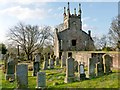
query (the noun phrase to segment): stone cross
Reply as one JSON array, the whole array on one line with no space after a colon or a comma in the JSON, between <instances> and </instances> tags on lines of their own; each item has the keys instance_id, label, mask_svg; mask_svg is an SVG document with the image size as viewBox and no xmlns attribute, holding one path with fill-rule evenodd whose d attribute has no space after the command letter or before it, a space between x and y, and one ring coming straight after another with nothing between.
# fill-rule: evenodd
<instances>
[{"instance_id":1,"label":"stone cross","mask_svg":"<svg viewBox=\"0 0 120 90\"><path fill-rule=\"evenodd\" d=\"M64 81L65 83L69 83L73 82L75 77L74 76L74 58L73 58L70 56L66 61L66 76Z\"/></svg>"},{"instance_id":2,"label":"stone cross","mask_svg":"<svg viewBox=\"0 0 120 90\"><path fill-rule=\"evenodd\" d=\"M40 62L40 54L38 53L36 54L35 55L35 62Z\"/></svg>"},{"instance_id":3,"label":"stone cross","mask_svg":"<svg viewBox=\"0 0 120 90\"><path fill-rule=\"evenodd\" d=\"M80 61L78 68L78 72L79 80L85 80L86 77L84 67L84 63L83 65Z\"/></svg>"},{"instance_id":4,"label":"stone cross","mask_svg":"<svg viewBox=\"0 0 120 90\"><path fill-rule=\"evenodd\" d=\"M46 73L44 72L38 72L37 75L37 87L36 88L44 89L46 86Z\"/></svg>"},{"instance_id":5,"label":"stone cross","mask_svg":"<svg viewBox=\"0 0 120 90\"><path fill-rule=\"evenodd\" d=\"M10 56L8 59L6 71L6 80L13 81L15 80L15 64L14 59Z\"/></svg>"},{"instance_id":6,"label":"stone cross","mask_svg":"<svg viewBox=\"0 0 120 90\"><path fill-rule=\"evenodd\" d=\"M95 57L91 57L93 58L89 58L88 61L88 77L91 78L95 77L95 63L97 58Z\"/></svg>"},{"instance_id":7,"label":"stone cross","mask_svg":"<svg viewBox=\"0 0 120 90\"><path fill-rule=\"evenodd\" d=\"M17 88L21 88L19 89L23 88L21 89L26 88L28 87L28 65L24 64L19 64L18 66L17 64L16 70L16 74L17 84Z\"/></svg>"},{"instance_id":8,"label":"stone cross","mask_svg":"<svg viewBox=\"0 0 120 90\"><path fill-rule=\"evenodd\" d=\"M112 58L110 55L106 54L104 56L103 54L103 59L104 69L104 73L106 74L110 74L108 73L112 72L110 66L111 66Z\"/></svg>"}]
</instances>

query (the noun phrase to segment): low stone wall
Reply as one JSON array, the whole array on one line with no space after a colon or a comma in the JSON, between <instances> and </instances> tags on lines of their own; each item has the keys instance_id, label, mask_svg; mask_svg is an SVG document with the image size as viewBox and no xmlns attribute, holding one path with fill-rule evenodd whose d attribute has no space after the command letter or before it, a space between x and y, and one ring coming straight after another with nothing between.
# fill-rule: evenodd
<instances>
[{"instance_id":1,"label":"low stone wall","mask_svg":"<svg viewBox=\"0 0 120 90\"><path fill-rule=\"evenodd\" d=\"M120 52L115 51L117 52L113 51L108 52L100 51L68 51L65 53L72 53L73 58L77 61L79 62L83 62L85 65L86 67L88 63L88 59L94 56L94 55L98 56L98 57L103 55L104 54L108 54L113 57L112 66L114 68L116 68L120 69Z\"/></svg>"}]
</instances>

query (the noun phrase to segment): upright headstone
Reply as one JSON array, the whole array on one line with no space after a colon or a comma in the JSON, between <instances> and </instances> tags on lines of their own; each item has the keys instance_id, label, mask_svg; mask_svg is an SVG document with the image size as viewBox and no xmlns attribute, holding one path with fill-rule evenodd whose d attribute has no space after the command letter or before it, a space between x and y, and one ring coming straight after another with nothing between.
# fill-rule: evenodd
<instances>
[{"instance_id":1,"label":"upright headstone","mask_svg":"<svg viewBox=\"0 0 120 90\"><path fill-rule=\"evenodd\" d=\"M52 69L54 68L54 62L52 54L49 60L49 68Z\"/></svg>"},{"instance_id":2,"label":"upright headstone","mask_svg":"<svg viewBox=\"0 0 120 90\"><path fill-rule=\"evenodd\" d=\"M66 66L67 53L65 52L63 52L61 58L61 67L62 69L65 65Z\"/></svg>"},{"instance_id":3,"label":"upright headstone","mask_svg":"<svg viewBox=\"0 0 120 90\"><path fill-rule=\"evenodd\" d=\"M57 56L53 55L53 63L55 66L55 61L56 57Z\"/></svg>"},{"instance_id":4,"label":"upright headstone","mask_svg":"<svg viewBox=\"0 0 120 90\"><path fill-rule=\"evenodd\" d=\"M48 68L48 57L45 53L44 57L43 68L43 70L47 70Z\"/></svg>"},{"instance_id":5,"label":"upright headstone","mask_svg":"<svg viewBox=\"0 0 120 90\"><path fill-rule=\"evenodd\" d=\"M33 76L37 76L37 71L38 73L40 69L39 65L39 62L33 62Z\"/></svg>"},{"instance_id":6,"label":"upright headstone","mask_svg":"<svg viewBox=\"0 0 120 90\"><path fill-rule=\"evenodd\" d=\"M40 54L38 52L35 56L35 61L33 63L33 76L36 76L37 74L38 71L39 73L40 67Z\"/></svg>"},{"instance_id":7,"label":"upright headstone","mask_svg":"<svg viewBox=\"0 0 120 90\"><path fill-rule=\"evenodd\" d=\"M80 61L78 68L78 74L79 80L85 80L86 77L84 67L84 63L83 65Z\"/></svg>"},{"instance_id":8,"label":"upright headstone","mask_svg":"<svg viewBox=\"0 0 120 90\"><path fill-rule=\"evenodd\" d=\"M88 77L91 78L95 77L95 65L96 57L91 57L93 58L89 58L88 61Z\"/></svg>"},{"instance_id":9,"label":"upright headstone","mask_svg":"<svg viewBox=\"0 0 120 90\"><path fill-rule=\"evenodd\" d=\"M74 76L74 58L73 58L70 56L66 61L66 74L64 82L66 83L70 83L73 82L75 77Z\"/></svg>"},{"instance_id":10,"label":"upright headstone","mask_svg":"<svg viewBox=\"0 0 120 90\"><path fill-rule=\"evenodd\" d=\"M4 65L4 73L6 73L7 65L8 60L9 56L8 52L6 55L5 53Z\"/></svg>"},{"instance_id":11,"label":"upright headstone","mask_svg":"<svg viewBox=\"0 0 120 90\"><path fill-rule=\"evenodd\" d=\"M7 63L6 76L6 80L13 81L15 80L15 64L14 59L10 56Z\"/></svg>"},{"instance_id":12,"label":"upright headstone","mask_svg":"<svg viewBox=\"0 0 120 90\"><path fill-rule=\"evenodd\" d=\"M96 69L95 67L96 71L96 76L100 76L104 75L104 67L102 63L98 62L97 64L96 62Z\"/></svg>"},{"instance_id":13,"label":"upright headstone","mask_svg":"<svg viewBox=\"0 0 120 90\"><path fill-rule=\"evenodd\" d=\"M78 72L78 61L75 61L74 64L74 68L75 72Z\"/></svg>"},{"instance_id":14,"label":"upright headstone","mask_svg":"<svg viewBox=\"0 0 120 90\"><path fill-rule=\"evenodd\" d=\"M104 69L104 73L106 74L110 74L108 73L112 72L110 66L111 66L112 58L110 55L106 54L104 56L103 54L103 59Z\"/></svg>"},{"instance_id":15,"label":"upright headstone","mask_svg":"<svg viewBox=\"0 0 120 90\"><path fill-rule=\"evenodd\" d=\"M59 59L60 58L56 57L55 65L58 66L59 64Z\"/></svg>"},{"instance_id":16,"label":"upright headstone","mask_svg":"<svg viewBox=\"0 0 120 90\"><path fill-rule=\"evenodd\" d=\"M19 64L18 66L17 64L16 70L16 74L17 84L17 88L23 89L28 87L28 65L24 64Z\"/></svg>"},{"instance_id":17,"label":"upright headstone","mask_svg":"<svg viewBox=\"0 0 120 90\"><path fill-rule=\"evenodd\" d=\"M46 73L44 72L38 72L37 75L37 87L36 88L44 89L46 86Z\"/></svg>"}]
</instances>

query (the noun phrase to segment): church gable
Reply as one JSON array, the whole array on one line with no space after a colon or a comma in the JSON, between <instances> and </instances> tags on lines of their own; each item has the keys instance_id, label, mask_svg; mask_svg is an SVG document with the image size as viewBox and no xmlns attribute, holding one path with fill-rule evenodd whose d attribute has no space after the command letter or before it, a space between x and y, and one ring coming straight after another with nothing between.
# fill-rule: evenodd
<instances>
[{"instance_id":1,"label":"church gable","mask_svg":"<svg viewBox=\"0 0 120 90\"><path fill-rule=\"evenodd\" d=\"M64 7L64 18L63 25L64 23L64 28L63 30L58 32L58 30L56 33L57 39L55 39L55 43L58 43L54 45L57 45L53 48L56 48L54 49L55 51L55 55L59 56L57 54L64 51L88 51L93 50L95 49L94 45L94 41L92 40L91 33L89 30L88 33L84 32L82 29L81 13L81 4L79 4L78 13L77 15L76 11L76 7L74 10L74 14L72 14L70 13L69 2L68 4L67 13L66 11L66 7Z\"/></svg>"}]
</instances>

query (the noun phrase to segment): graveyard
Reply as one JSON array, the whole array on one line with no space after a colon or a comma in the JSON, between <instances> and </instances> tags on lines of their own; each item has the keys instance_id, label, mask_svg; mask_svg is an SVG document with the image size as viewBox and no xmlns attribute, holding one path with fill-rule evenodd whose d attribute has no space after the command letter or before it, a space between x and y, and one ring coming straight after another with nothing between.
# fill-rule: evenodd
<instances>
[{"instance_id":1,"label":"graveyard","mask_svg":"<svg viewBox=\"0 0 120 90\"><path fill-rule=\"evenodd\" d=\"M53 69L45 70L40 70L40 72L46 72L46 89L54 89L59 88L57 89L64 88L64 89L67 88L65 89L70 88L120 88L118 81L118 77L119 75L118 70L113 69L111 74L98 77L90 79L79 81L77 80L71 83L64 83L65 72L64 68L59 67L61 66L57 66ZM5 80L5 75L2 70L1 68L0 70L2 82L2 87L3 89L8 88L16 88L17 86L17 84L16 79L14 82L10 82ZM32 76L33 71L28 71L28 88L32 89L36 89L35 88L37 84L36 81L36 79L37 81L36 76ZM77 78L77 74L79 73L75 73L75 77ZM86 67L85 70L87 69Z\"/></svg>"}]
</instances>

